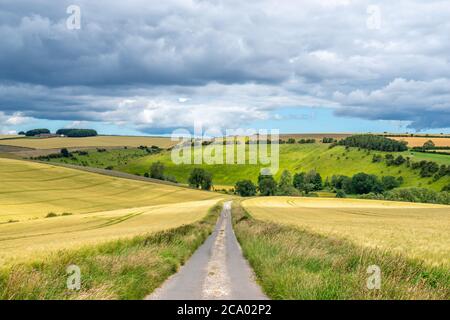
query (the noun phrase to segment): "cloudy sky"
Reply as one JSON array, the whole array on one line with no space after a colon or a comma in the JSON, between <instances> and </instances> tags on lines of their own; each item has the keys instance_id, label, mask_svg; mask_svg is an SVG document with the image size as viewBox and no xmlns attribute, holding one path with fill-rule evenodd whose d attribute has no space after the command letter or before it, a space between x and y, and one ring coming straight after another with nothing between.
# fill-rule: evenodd
<instances>
[{"instance_id":1,"label":"cloudy sky","mask_svg":"<svg viewBox=\"0 0 450 320\"><path fill-rule=\"evenodd\" d=\"M450 7L448 0L357 1L353 0L262 0L254 1L232 0L168 0L162 1L140 0L115 1L61 0L0 0L0 134L36 127L94 127L103 133L148 134L166 134L177 128L191 128L195 120L210 129L239 128L277 128L284 132L418 131L431 132L448 132L450 127ZM79 29L75 28L78 20L66 11L70 5L78 6L81 12Z\"/></svg>"}]
</instances>

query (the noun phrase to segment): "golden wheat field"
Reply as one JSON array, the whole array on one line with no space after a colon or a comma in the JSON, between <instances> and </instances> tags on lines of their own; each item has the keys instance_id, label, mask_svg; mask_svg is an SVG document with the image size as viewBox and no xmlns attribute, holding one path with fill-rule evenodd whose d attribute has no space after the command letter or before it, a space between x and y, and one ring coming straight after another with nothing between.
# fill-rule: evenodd
<instances>
[{"instance_id":1,"label":"golden wheat field","mask_svg":"<svg viewBox=\"0 0 450 320\"><path fill-rule=\"evenodd\" d=\"M210 192L204 192L176 186L118 178L44 164L17 160L0 158L0 262L10 258L27 256L31 254L76 245L87 244L166 229L190 223L203 217L211 207L225 196ZM57 217L46 217L51 212Z\"/></svg>"},{"instance_id":2,"label":"golden wheat field","mask_svg":"<svg viewBox=\"0 0 450 320\"><path fill-rule=\"evenodd\" d=\"M168 204L98 212L33 220L15 223L0 224L0 264L7 262L18 261L32 258L47 254L52 251L89 245L117 239L130 238L136 236L177 227L185 224L189 224L204 217L212 206L217 203L218 199L190 201Z\"/></svg>"},{"instance_id":3,"label":"golden wheat field","mask_svg":"<svg viewBox=\"0 0 450 320\"><path fill-rule=\"evenodd\" d=\"M390 139L394 139L400 141L404 141L408 142L408 147L420 147L424 145L424 143L430 140L436 145L434 146L443 147L450 147L450 137L440 138L416 137L389 137Z\"/></svg>"},{"instance_id":4,"label":"golden wheat field","mask_svg":"<svg viewBox=\"0 0 450 320\"><path fill-rule=\"evenodd\" d=\"M210 192L204 192L176 186L118 178L45 164L9 159L0 158L0 224L12 220L25 220L42 218L52 212L56 214L69 213L76 214L155 205L175 203L185 201L192 201L212 199L218 198L218 194Z\"/></svg>"},{"instance_id":5,"label":"golden wheat field","mask_svg":"<svg viewBox=\"0 0 450 320\"><path fill-rule=\"evenodd\" d=\"M0 144L5 145L39 149L69 148L84 147L115 147L130 146L128 147L150 146L154 145L163 148L167 148L173 146L176 142L172 142L170 138L162 137L125 136L96 136L94 137L85 137L75 138L65 137L43 138L26 138L2 140Z\"/></svg>"},{"instance_id":6,"label":"golden wheat field","mask_svg":"<svg viewBox=\"0 0 450 320\"><path fill-rule=\"evenodd\" d=\"M245 200L242 205L255 218L289 225L293 225L322 234L347 239L358 245L405 254L407 257L420 259L431 265L439 265L450 266L450 206L369 200L309 198L279 197L263 197Z\"/></svg>"}]
</instances>

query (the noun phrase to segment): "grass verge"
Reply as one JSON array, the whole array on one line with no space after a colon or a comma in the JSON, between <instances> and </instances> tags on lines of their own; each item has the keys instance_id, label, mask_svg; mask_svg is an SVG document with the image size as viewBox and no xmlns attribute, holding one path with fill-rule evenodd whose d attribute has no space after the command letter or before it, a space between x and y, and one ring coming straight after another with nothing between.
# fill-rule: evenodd
<instances>
[{"instance_id":1,"label":"grass verge","mask_svg":"<svg viewBox=\"0 0 450 320\"><path fill-rule=\"evenodd\" d=\"M233 220L236 234L245 255L255 272L258 280L266 294L273 299L429 299L450 299L450 272L444 268L430 267L418 260L413 260L388 252L356 246L346 240L319 235L302 229L257 220L250 216L236 201L233 205ZM372 265L378 265L381 270L381 290L367 290L367 281L370 276L367 272L367 268Z\"/></svg>"},{"instance_id":2,"label":"grass verge","mask_svg":"<svg viewBox=\"0 0 450 320\"><path fill-rule=\"evenodd\" d=\"M211 209L205 218L200 221L169 230L126 240L115 241L96 246L86 247L82 249L60 251L49 256L45 259L1 267L0 272L0 299L141 299L161 285L163 281L176 271L204 241L213 229L221 208L220 203ZM74 263L81 269L81 289L77 291L68 290L66 268Z\"/></svg>"}]
</instances>

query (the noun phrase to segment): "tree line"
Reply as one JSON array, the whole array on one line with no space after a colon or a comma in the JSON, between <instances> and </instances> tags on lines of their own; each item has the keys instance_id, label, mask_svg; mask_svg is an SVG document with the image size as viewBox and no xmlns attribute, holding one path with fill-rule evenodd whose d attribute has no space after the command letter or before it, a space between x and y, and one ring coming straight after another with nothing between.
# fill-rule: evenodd
<instances>
[{"instance_id":1,"label":"tree line","mask_svg":"<svg viewBox=\"0 0 450 320\"><path fill-rule=\"evenodd\" d=\"M399 141L387 138L382 136L378 136L370 134L364 134L360 135L354 135L341 140L336 144L348 147L357 147L365 149L382 151L393 152L399 152L407 150L407 143L403 141Z\"/></svg>"}]
</instances>

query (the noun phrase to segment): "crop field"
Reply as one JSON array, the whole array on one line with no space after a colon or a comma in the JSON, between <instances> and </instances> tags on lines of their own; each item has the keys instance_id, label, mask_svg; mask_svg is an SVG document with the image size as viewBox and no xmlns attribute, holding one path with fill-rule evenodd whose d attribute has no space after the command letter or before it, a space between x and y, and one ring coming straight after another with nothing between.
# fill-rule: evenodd
<instances>
[{"instance_id":1,"label":"crop field","mask_svg":"<svg viewBox=\"0 0 450 320\"><path fill-rule=\"evenodd\" d=\"M118 237L135 235L174 227L189 223L200 218L206 214L207 210L224 196L216 193L199 191L176 186L123 179L60 167L18 160L0 158L0 178L2 185L0 192L0 260L15 256L68 245L92 243Z\"/></svg>"},{"instance_id":2,"label":"crop field","mask_svg":"<svg viewBox=\"0 0 450 320\"><path fill-rule=\"evenodd\" d=\"M75 214L148 206L175 203L185 200L190 201L214 199L218 197L216 193L198 191L186 188L160 184L143 182L117 178L49 165L24 161L0 158L0 175L2 183L2 189L0 193L0 223L12 220L25 220L43 218L49 213L61 214L65 212Z\"/></svg>"},{"instance_id":3,"label":"crop field","mask_svg":"<svg viewBox=\"0 0 450 320\"><path fill-rule=\"evenodd\" d=\"M0 134L0 140L5 139L10 139L22 137L18 135L4 135Z\"/></svg>"},{"instance_id":4,"label":"crop field","mask_svg":"<svg viewBox=\"0 0 450 320\"><path fill-rule=\"evenodd\" d=\"M357 245L405 255L409 258L418 259L432 266L450 266L450 206L367 200L343 199L329 199L282 197L263 197L246 200L241 204L256 219L294 226L327 236L349 240Z\"/></svg>"},{"instance_id":5,"label":"crop field","mask_svg":"<svg viewBox=\"0 0 450 320\"><path fill-rule=\"evenodd\" d=\"M324 180L335 174L341 174L351 176L359 172L363 172L380 176L386 175L401 176L405 179L402 187L426 187L437 191L450 182L448 176L434 182L432 178L421 178L418 172L403 165L399 166L387 166L384 161L380 163L373 163L372 158L375 153L384 156L386 152L369 152L355 148L346 151L344 147L339 146L331 149L325 144L309 144L305 145L295 144L282 144L280 148L279 160L280 168L276 176L277 179L285 168L292 173L314 169L319 172ZM212 173L214 184L233 186L238 180L249 179L256 182L260 169L264 165L255 165L245 164L239 165L217 164L210 165L206 164L200 165L183 164L177 165L172 162L170 152L163 152L159 154L145 156L130 161L125 165L119 166L115 169L133 174L138 173L142 175L149 170L150 165L154 162L161 161L166 167L167 174L173 175L179 182L186 183L191 169L200 166ZM406 151L399 153L394 153L394 157L400 154L406 157L410 157L411 161L431 160L441 164L450 165L450 157L446 155L432 154ZM81 161L84 157L79 157Z\"/></svg>"},{"instance_id":6,"label":"crop field","mask_svg":"<svg viewBox=\"0 0 450 320\"><path fill-rule=\"evenodd\" d=\"M124 239L170 229L192 223L204 217L209 209L217 203L217 199L198 201L189 201L176 203L107 211L102 211L91 213L32 220L15 223L0 224L0 265L6 261L15 261L46 254L61 249L74 248L101 243L117 239Z\"/></svg>"},{"instance_id":7,"label":"crop field","mask_svg":"<svg viewBox=\"0 0 450 320\"><path fill-rule=\"evenodd\" d=\"M424 145L424 143L430 140L436 145L434 146L443 147L450 147L450 139L449 137L441 138L429 137L431 138L425 137L388 137L391 139L408 142L408 147L420 147Z\"/></svg>"},{"instance_id":8,"label":"crop field","mask_svg":"<svg viewBox=\"0 0 450 320\"><path fill-rule=\"evenodd\" d=\"M163 148L168 148L174 144L170 138L163 137L117 136L96 136L94 137L88 137L72 138L66 137L44 138L27 138L2 140L0 144L5 145L39 149L71 148L82 147L113 147L130 146L128 147L150 146L154 145Z\"/></svg>"}]
</instances>

